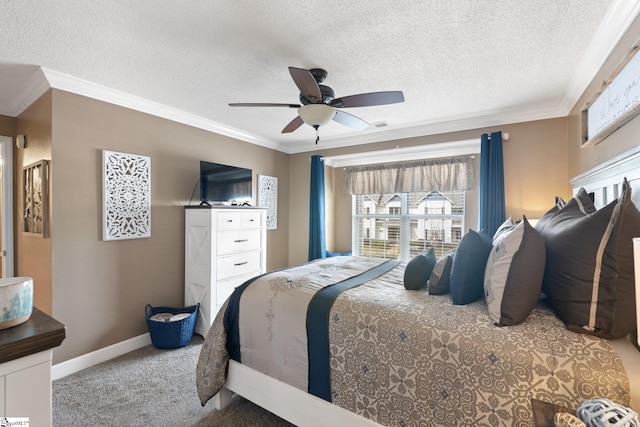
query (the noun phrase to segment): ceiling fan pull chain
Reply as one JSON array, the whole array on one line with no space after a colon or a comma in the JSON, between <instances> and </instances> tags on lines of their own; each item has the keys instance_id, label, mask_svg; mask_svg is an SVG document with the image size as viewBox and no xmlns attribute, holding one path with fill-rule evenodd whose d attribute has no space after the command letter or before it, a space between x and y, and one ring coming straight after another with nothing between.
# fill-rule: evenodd
<instances>
[{"instance_id":1,"label":"ceiling fan pull chain","mask_svg":"<svg viewBox=\"0 0 640 427\"><path fill-rule=\"evenodd\" d=\"M316 139L315 143L317 146L319 139L319 127L316 126L315 129L316 127Z\"/></svg>"}]
</instances>

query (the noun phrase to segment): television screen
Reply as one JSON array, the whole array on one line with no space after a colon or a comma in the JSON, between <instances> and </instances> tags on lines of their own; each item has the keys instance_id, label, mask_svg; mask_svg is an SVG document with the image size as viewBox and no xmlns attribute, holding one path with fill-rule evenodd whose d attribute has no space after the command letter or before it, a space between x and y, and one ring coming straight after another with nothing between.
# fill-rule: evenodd
<instances>
[{"instance_id":1,"label":"television screen","mask_svg":"<svg viewBox=\"0 0 640 427\"><path fill-rule=\"evenodd\" d=\"M218 203L231 202L243 202L250 201L252 196L252 169L243 168L210 162L200 161L200 200L203 202L214 202Z\"/></svg>"}]
</instances>

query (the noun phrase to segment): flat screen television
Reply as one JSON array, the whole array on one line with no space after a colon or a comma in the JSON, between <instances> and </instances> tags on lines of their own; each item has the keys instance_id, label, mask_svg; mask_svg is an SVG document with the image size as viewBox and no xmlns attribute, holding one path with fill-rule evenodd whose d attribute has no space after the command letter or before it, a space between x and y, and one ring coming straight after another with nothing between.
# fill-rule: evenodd
<instances>
[{"instance_id":1,"label":"flat screen television","mask_svg":"<svg viewBox=\"0 0 640 427\"><path fill-rule=\"evenodd\" d=\"M202 203L225 204L223 203L239 204L250 201L252 197L252 170L250 169L203 161L200 161L200 199Z\"/></svg>"}]
</instances>

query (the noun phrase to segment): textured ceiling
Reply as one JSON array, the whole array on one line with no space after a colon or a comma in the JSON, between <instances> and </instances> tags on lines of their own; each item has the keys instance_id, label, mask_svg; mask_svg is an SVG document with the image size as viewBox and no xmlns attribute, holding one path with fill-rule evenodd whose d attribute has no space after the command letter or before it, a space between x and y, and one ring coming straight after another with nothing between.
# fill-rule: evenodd
<instances>
[{"instance_id":1,"label":"textured ceiling","mask_svg":"<svg viewBox=\"0 0 640 427\"><path fill-rule=\"evenodd\" d=\"M22 94L39 80L33 77L43 72L50 86L80 92L94 85L101 92L114 89L121 99L127 93L140 104L164 107L209 129L292 153L314 149L315 130L306 125L289 135L279 133L295 116L296 110L284 108L230 108L229 102L261 102L298 103L298 92L286 67L325 68L329 74L325 82L339 96L375 91L403 90L405 103L347 110L372 124L383 122L389 126L357 131L334 122L320 129L322 147L350 144L566 115L620 37L638 13L638 0L469 0L393 1L337 0L314 1L280 0L265 2L241 0L226 1L110 0L10 0L0 2L0 113L14 116Z\"/></svg>"}]
</instances>

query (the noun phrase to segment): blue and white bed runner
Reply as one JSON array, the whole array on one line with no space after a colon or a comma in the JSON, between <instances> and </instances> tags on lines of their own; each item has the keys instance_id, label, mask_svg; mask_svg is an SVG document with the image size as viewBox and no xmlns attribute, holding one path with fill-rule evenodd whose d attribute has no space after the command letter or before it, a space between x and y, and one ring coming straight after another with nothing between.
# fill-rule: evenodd
<instances>
[{"instance_id":1,"label":"blue and white bed runner","mask_svg":"<svg viewBox=\"0 0 640 427\"><path fill-rule=\"evenodd\" d=\"M376 278L398 265L398 261L373 258L367 259L348 257L329 258L260 276L240 286L231 298L225 316L225 328L227 332L227 349L231 358L266 374L324 399L330 401L329 346L328 339L329 313L336 298L344 291Z\"/></svg>"}]
</instances>

